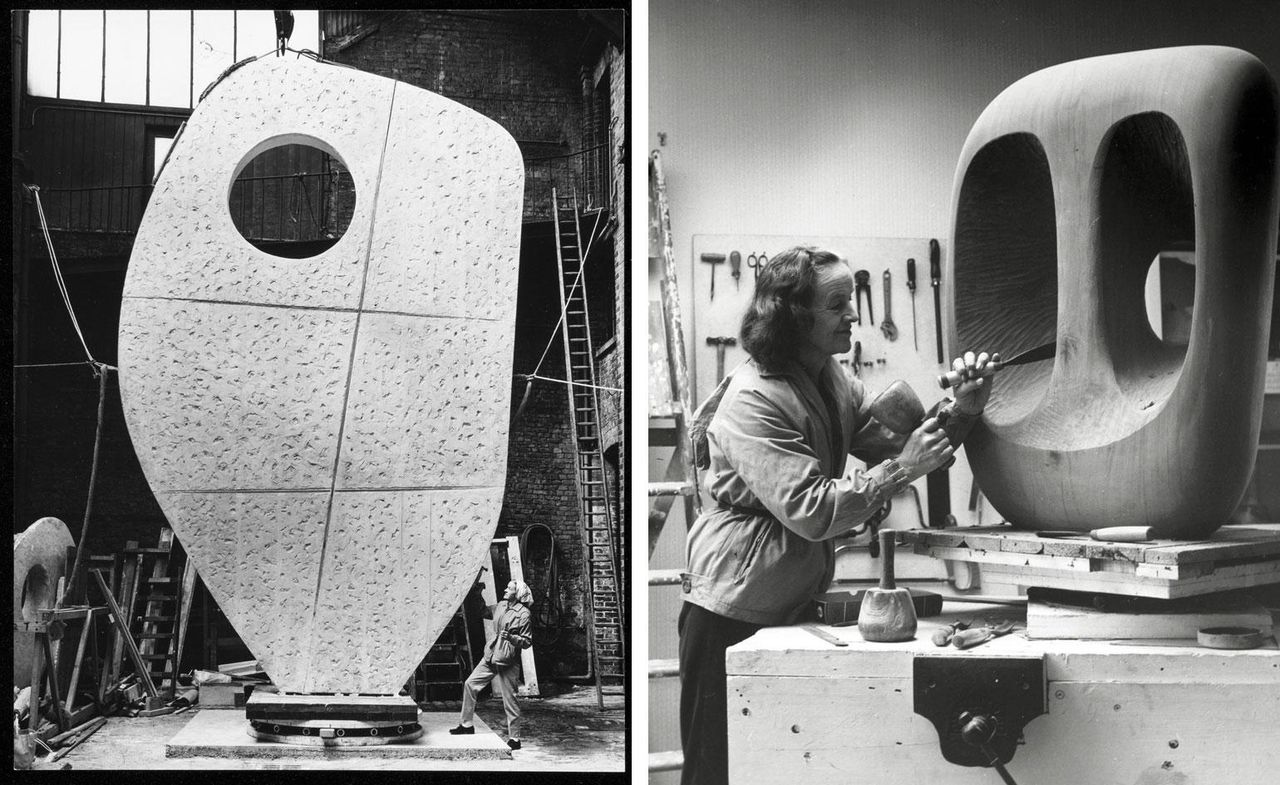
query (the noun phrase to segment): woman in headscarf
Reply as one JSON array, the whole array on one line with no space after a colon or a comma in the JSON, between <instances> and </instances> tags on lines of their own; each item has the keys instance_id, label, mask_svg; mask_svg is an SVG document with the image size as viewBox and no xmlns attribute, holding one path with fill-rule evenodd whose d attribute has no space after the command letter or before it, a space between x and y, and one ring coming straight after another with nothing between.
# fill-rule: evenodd
<instances>
[{"instance_id":1,"label":"woman in headscarf","mask_svg":"<svg viewBox=\"0 0 1280 785\"><path fill-rule=\"evenodd\" d=\"M830 252L799 246L776 255L760 270L753 297L742 323L741 340L751 359L731 373L701 407L692 428L696 462L703 470L702 485L713 500L689 529L679 636L683 785L718 785L727 782L725 650L763 627L802 622L813 596L827 590L835 571L833 540L863 524L908 483L946 464L960 440L983 410L989 392L987 355L968 353L952 365L966 379L955 390L956 402L945 402L945 414L926 416L918 398L903 384L872 400L859 379L849 377L834 357L851 351L854 281L848 266ZM868 468L845 471L850 454L866 463ZM904 407L919 413L909 418L896 417ZM907 418L910 427L889 427ZM912 406L896 406L907 398Z\"/></svg>"},{"instance_id":2,"label":"woman in headscarf","mask_svg":"<svg viewBox=\"0 0 1280 785\"><path fill-rule=\"evenodd\" d=\"M516 701L517 682L520 665L520 651L532 644L531 620L532 592L527 584L512 579L507 585L500 603L492 608L496 635L486 648L484 656L465 682L461 719L460 724L449 731L453 735L474 734L473 719L478 693L492 681L502 699L507 721L508 746L513 750L521 748L517 727L521 717L520 707Z\"/></svg>"}]
</instances>

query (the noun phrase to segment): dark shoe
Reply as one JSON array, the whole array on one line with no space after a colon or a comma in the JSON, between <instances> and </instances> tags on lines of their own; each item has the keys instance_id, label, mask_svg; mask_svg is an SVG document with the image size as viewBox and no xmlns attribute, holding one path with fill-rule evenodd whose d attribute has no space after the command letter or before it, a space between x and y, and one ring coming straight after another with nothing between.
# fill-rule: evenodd
<instances>
[{"instance_id":1,"label":"dark shoe","mask_svg":"<svg viewBox=\"0 0 1280 785\"><path fill-rule=\"evenodd\" d=\"M449 730L450 735L470 735L475 733L474 726L469 727L459 724L459 725Z\"/></svg>"},{"instance_id":2,"label":"dark shoe","mask_svg":"<svg viewBox=\"0 0 1280 785\"><path fill-rule=\"evenodd\" d=\"M513 750L517 750L521 749L521 742L517 739L507 739L507 745Z\"/></svg>"}]
</instances>

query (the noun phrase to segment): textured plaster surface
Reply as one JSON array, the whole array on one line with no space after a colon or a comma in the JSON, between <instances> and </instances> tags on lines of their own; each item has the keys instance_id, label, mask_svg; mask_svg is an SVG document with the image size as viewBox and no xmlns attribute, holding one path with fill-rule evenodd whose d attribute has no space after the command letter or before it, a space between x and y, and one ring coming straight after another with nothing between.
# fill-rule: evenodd
<instances>
[{"instance_id":1,"label":"textured plaster surface","mask_svg":"<svg viewBox=\"0 0 1280 785\"><path fill-rule=\"evenodd\" d=\"M510 328L499 322L459 319L428 319L371 313L364 318L357 347L339 478L340 489L419 486L502 486L505 466L493 456L506 453L506 427L494 427L494 419L504 419L511 385L510 368L496 365L481 348L502 344Z\"/></svg>"},{"instance_id":2,"label":"textured plaster surface","mask_svg":"<svg viewBox=\"0 0 1280 785\"><path fill-rule=\"evenodd\" d=\"M517 148L492 132L493 123L479 114L459 117L455 103L424 90L407 94L397 93L396 107L390 119L385 168L392 172L413 166L421 175L403 180L380 195L371 256L366 307L371 310L456 316L471 319L503 319L513 311L513 299L489 285L505 277L504 265L518 255L518 237L502 230L502 216L521 216L524 167ZM431 226L423 226L422 215L437 216Z\"/></svg>"},{"instance_id":3,"label":"textured plaster surface","mask_svg":"<svg viewBox=\"0 0 1280 785\"><path fill-rule=\"evenodd\" d=\"M322 66L302 60L269 57L234 71L199 103L173 147L138 232L130 262L128 297L162 297L314 307L358 307L365 262L368 228L373 216L387 116L395 83L349 69ZM348 167L358 194L350 227L335 246L311 259L275 258L252 247L236 230L226 204L237 170L274 141L329 146Z\"/></svg>"},{"instance_id":4,"label":"textured plaster surface","mask_svg":"<svg viewBox=\"0 0 1280 785\"><path fill-rule=\"evenodd\" d=\"M128 402L146 401L146 409L136 413L149 421L145 431L131 431L139 458L153 491L204 489L329 489L356 322L356 313L172 300L126 298L122 306L119 344L123 398ZM140 438L141 432L154 432L155 438Z\"/></svg>"},{"instance_id":5,"label":"textured plaster surface","mask_svg":"<svg viewBox=\"0 0 1280 785\"><path fill-rule=\"evenodd\" d=\"M516 143L493 122L438 95L349 69L271 57L235 71L198 105L165 168L141 227L125 286L120 332L120 377L126 419L144 472L215 599L278 686L286 692L396 693L460 603L483 561L501 505L504 480L523 167ZM270 145L297 141L330 150L348 164L357 188L356 212L344 237L330 249L311 259L276 259L254 249L236 233L225 204L237 167Z\"/></svg>"},{"instance_id":6,"label":"textured plaster surface","mask_svg":"<svg viewBox=\"0 0 1280 785\"><path fill-rule=\"evenodd\" d=\"M75 543L66 525L56 517L41 518L15 537L14 545L13 578L13 621L36 621L34 615L24 613L24 588L29 575L38 567L44 571L40 592L34 584L26 604L38 608L51 608L56 598L56 586L66 569L66 549ZM31 678L31 664L34 648L34 634L15 631L13 636L14 652L13 664L14 686L20 689L29 685Z\"/></svg>"}]
</instances>

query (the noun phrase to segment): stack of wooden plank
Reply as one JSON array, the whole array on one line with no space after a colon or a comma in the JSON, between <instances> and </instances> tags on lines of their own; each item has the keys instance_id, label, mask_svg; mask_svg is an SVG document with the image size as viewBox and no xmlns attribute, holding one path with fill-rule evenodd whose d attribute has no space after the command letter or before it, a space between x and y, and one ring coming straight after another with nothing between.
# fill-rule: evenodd
<instances>
[{"instance_id":1,"label":"stack of wooden plank","mask_svg":"<svg viewBox=\"0 0 1280 785\"><path fill-rule=\"evenodd\" d=\"M1206 539L1194 541L1158 539L1139 543L1118 543L1092 540L1087 537L1042 537L1033 532L1006 526L911 530L903 533L905 541L914 545L915 552L938 558L980 564L983 583L1020 587L1039 587L1127 596L1171 599L1253 587L1280 582L1280 524L1258 524L1246 526L1223 526Z\"/></svg>"}]
</instances>

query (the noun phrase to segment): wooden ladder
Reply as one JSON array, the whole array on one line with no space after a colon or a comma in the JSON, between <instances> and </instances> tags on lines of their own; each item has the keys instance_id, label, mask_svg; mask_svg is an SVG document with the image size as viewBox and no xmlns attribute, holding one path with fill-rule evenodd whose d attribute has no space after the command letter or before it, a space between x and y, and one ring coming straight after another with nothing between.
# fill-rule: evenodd
<instances>
[{"instance_id":1,"label":"wooden ladder","mask_svg":"<svg viewBox=\"0 0 1280 785\"><path fill-rule=\"evenodd\" d=\"M130 626L141 656L148 665L150 679L163 692L172 692L176 683L178 663L179 620L182 616L183 582L180 575L172 572L174 536L172 529L165 527L161 531L157 546L153 548L129 547L123 551L126 558L131 556L136 558L135 574L139 583L137 596L142 608L141 614L132 619Z\"/></svg>"},{"instance_id":2,"label":"wooden ladder","mask_svg":"<svg viewBox=\"0 0 1280 785\"><path fill-rule=\"evenodd\" d=\"M666 384L651 390L649 417L649 448L673 448L664 481L650 483L648 493L652 501L649 513L649 555L651 559L675 499L683 498L686 527L702 512L689 432L693 409L680 308L665 181L659 151L652 151L650 158L650 246L660 246L663 273L660 283L660 310L656 313L651 311L649 323L651 376L666 380ZM650 752L648 766L651 773L681 770L683 761L681 750ZM680 569L654 569L651 562L648 583L650 587L678 586L681 582ZM678 660L649 660L649 679L678 678Z\"/></svg>"},{"instance_id":3,"label":"wooden ladder","mask_svg":"<svg viewBox=\"0 0 1280 785\"><path fill-rule=\"evenodd\" d=\"M593 345L590 332L585 273L576 192L563 201L553 187L552 196L562 310L565 365L570 384L567 398L576 447L576 472L587 583L586 600L589 649L599 708L604 709L603 683L621 684L625 676L623 610L621 599L619 552L610 501L609 485L601 441Z\"/></svg>"}]
</instances>

